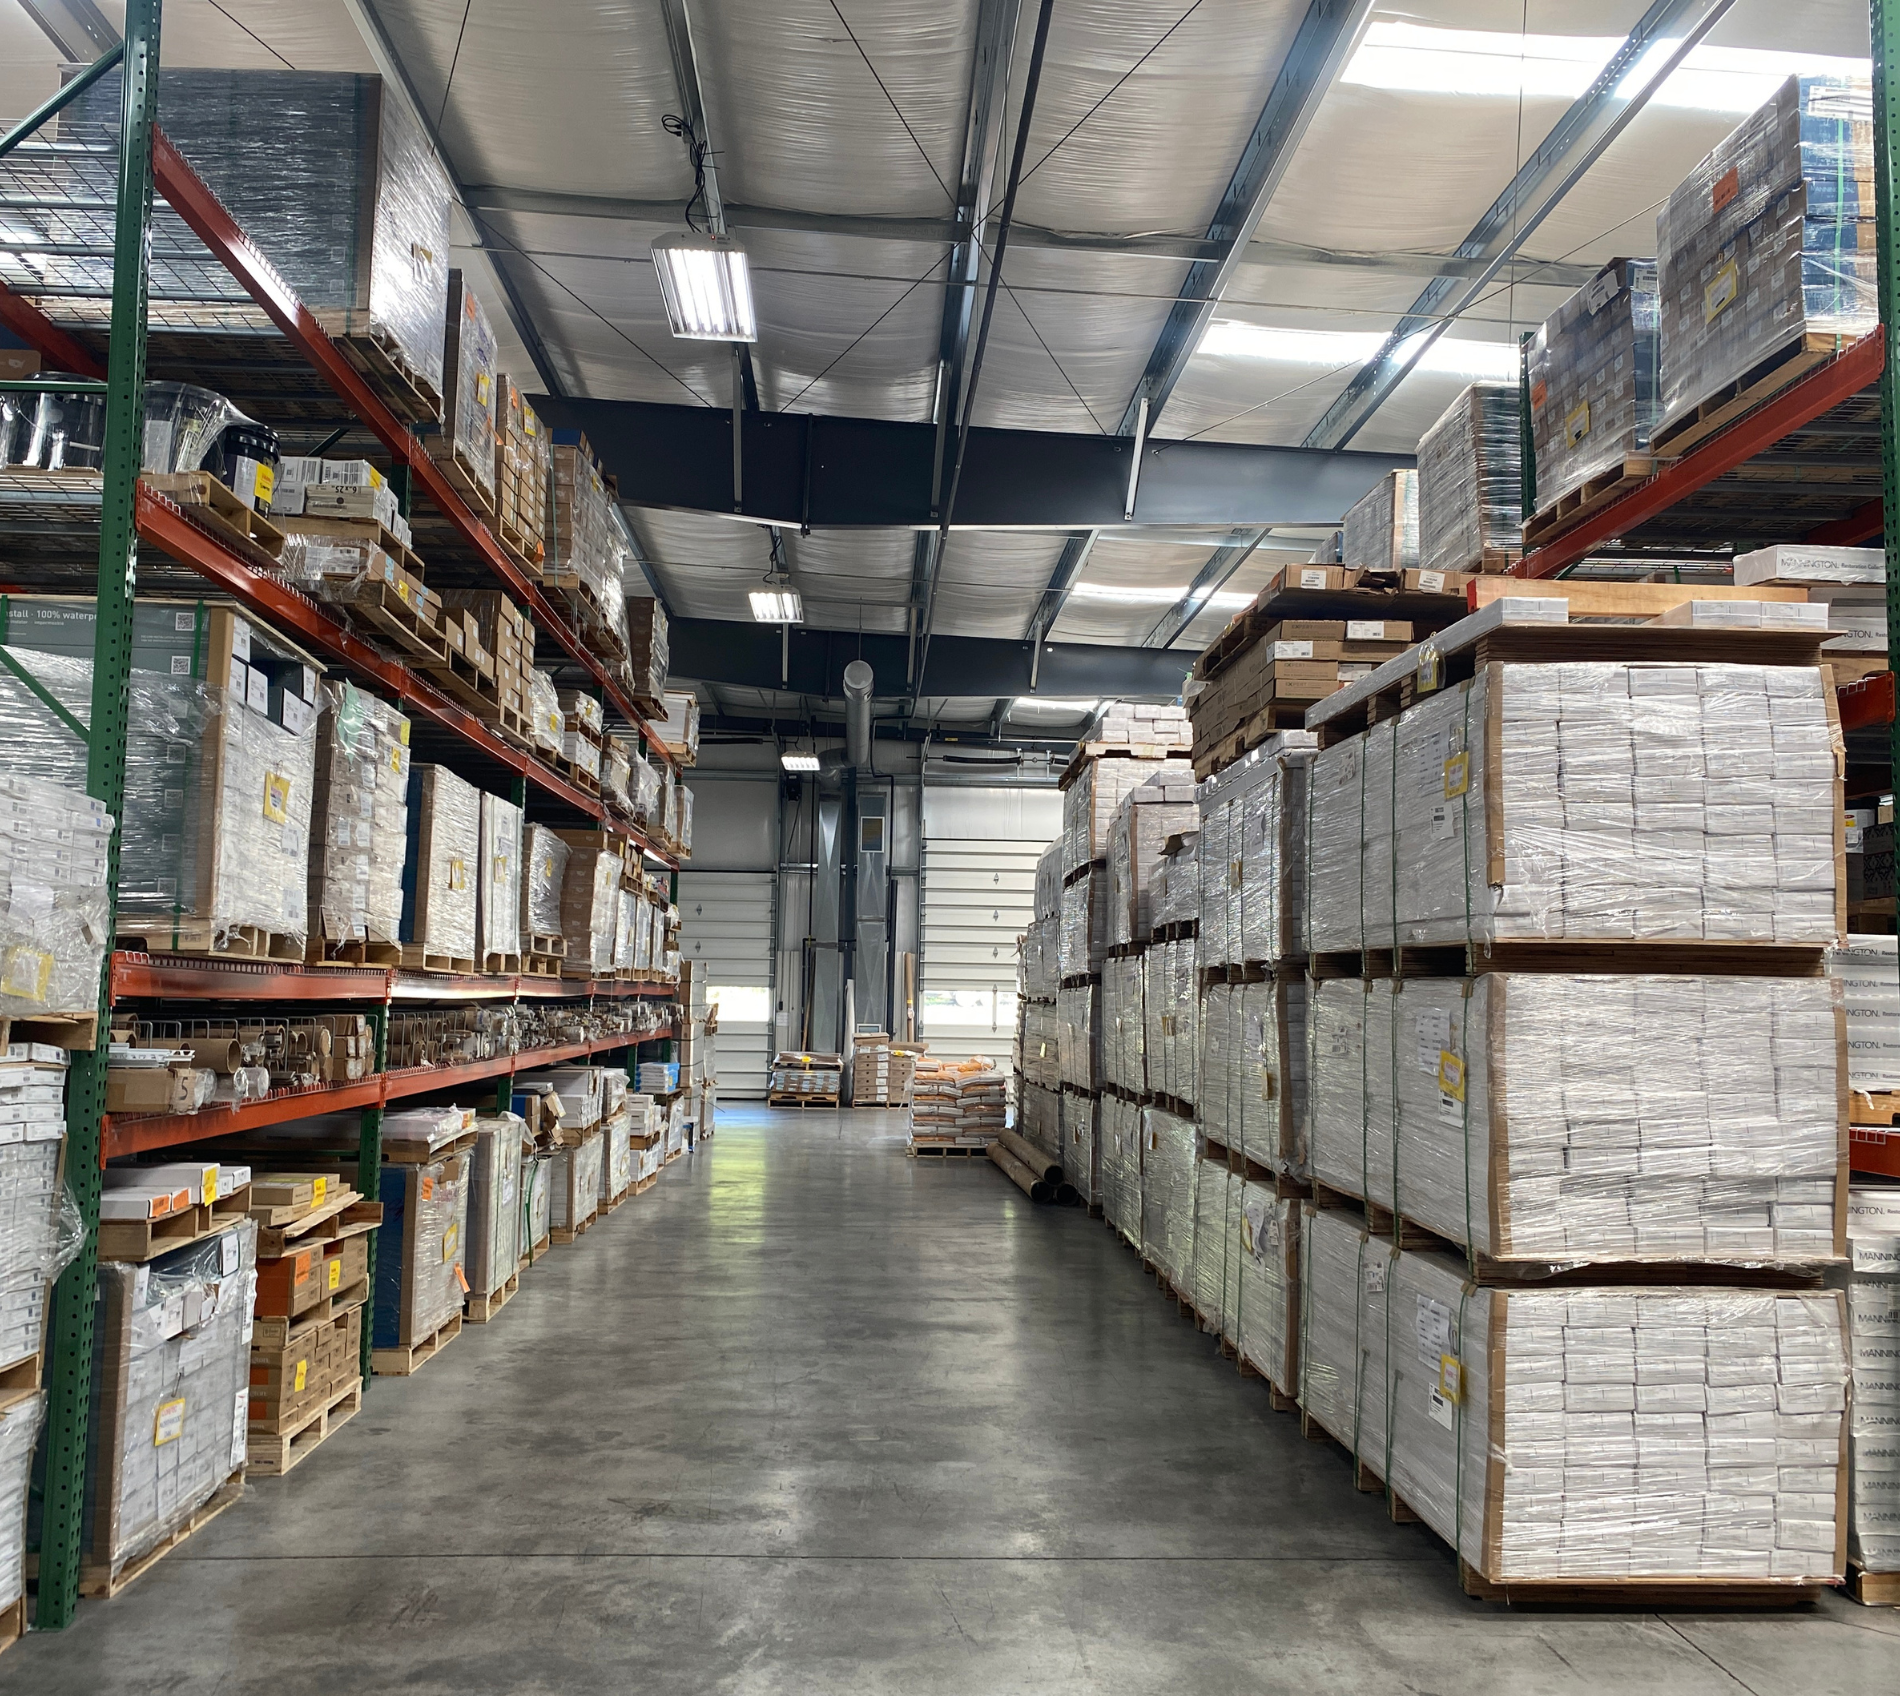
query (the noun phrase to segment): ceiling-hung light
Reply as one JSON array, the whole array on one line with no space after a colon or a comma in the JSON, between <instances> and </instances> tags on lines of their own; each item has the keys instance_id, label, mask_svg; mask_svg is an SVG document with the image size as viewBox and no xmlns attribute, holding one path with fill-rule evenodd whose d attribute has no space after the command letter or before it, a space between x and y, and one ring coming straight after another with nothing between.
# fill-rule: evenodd
<instances>
[{"instance_id":1,"label":"ceiling-hung light","mask_svg":"<svg viewBox=\"0 0 1900 1696\"><path fill-rule=\"evenodd\" d=\"M651 253L660 280L672 334L677 338L752 343L759 338L745 250L729 237L696 231L671 232L653 240Z\"/></svg>"},{"instance_id":2,"label":"ceiling-hung light","mask_svg":"<svg viewBox=\"0 0 1900 1696\"><path fill-rule=\"evenodd\" d=\"M751 611L755 621L771 623L790 623L802 621L802 601L798 592L790 588L762 588L749 592Z\"/></svg>"},{"instance_id":3,"label":"ceiling-hung light","mask_svg":"<svg viewBox=\"0 0 1900 1696\"><path fill-rule=\"evenodd\" d=\"M820 762L815 753L786 751L780 757L782 767L785 771L795 773L814 773L820 770Z\"/></svg>"}]
</instances>

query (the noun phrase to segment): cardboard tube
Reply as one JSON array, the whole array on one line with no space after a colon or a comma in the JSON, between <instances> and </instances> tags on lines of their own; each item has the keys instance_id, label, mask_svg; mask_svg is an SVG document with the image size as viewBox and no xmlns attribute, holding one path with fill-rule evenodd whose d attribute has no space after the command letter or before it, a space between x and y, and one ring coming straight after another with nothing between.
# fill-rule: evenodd
<instances>
[{"instance_id":1,"label":"cardboard tube","mask_svg":"<svg viewBox=\"0 0 1900 1696\"><path fill-rule=\"evenodd\" d=\"M236 1038L202 1038L179 1042L178 1046L189 1049L193 1054L195 1067L227 1075L234 1073L241 1063L241 1045Z\"/></svg>"},{"instance_id":2,"label":"cardboard tube","mask_svg":"<svg viewBox=\"0 0 1900 1696\"><path fill-rule=\"evenodd\" d=\"M1014 1132L1003 1130L997 1139L1004 1148L1040 1179L1056 1182L1061 1178L1061 1164L1044 1154Z\"/></svg>"},{"instance_id":3,"label":"cardboard tube","mask_svg":"<svg viewBox=\"0 0 1900 1696\"><path fill-rule=\"evenodd\" d=\"M989 1144L988 1156L1031 1200L1040 1203L1052 1199L1053 1189L998 1142Z\"/></svg>"}]
</instances>

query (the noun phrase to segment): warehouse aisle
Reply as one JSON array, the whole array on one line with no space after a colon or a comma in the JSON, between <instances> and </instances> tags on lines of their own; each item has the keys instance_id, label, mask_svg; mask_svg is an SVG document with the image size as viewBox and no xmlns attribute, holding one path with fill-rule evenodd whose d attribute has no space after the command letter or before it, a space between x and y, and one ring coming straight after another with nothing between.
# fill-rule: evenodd
<instances>
[{"instance_id":1,"label":"warehouse aisle","mask_svg":"<svg viewBox=\"0 0 1900 1696\"><path fill-rule=\"evenodd\" d=\"M1033 1209L988 1163L908 1160L899 1113L810 1114L723 1107L716 1140L528 1279L500 1321L465 1335L417 1378L376 1383L364 1414L291 1479L257 1481L247 1500L111 1604L89 1603L65 1636L32 1636L0 1660L0 1692L90 1696L179 1691L311 1696L402 1689L411 1696L605 1692L993 1693L1486 1692L1858 1693L1892 1689L1900 1617L1839 1602L1790 1617L1507 1613L1464 1601L1443 1547L1352 1490L1343 1457L1300 1433L1163 1301L1132 1255L1078 1210Z\"/></svg>"}]
</instances>

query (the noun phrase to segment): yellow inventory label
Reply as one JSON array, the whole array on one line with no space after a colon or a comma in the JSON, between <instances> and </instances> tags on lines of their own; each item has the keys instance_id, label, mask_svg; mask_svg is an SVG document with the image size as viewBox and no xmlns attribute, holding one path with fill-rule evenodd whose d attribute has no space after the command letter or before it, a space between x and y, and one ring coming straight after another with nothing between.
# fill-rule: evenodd
<instances>
[{"instance_id":1,"label":"yellow inventory label","mask_svg":"<svg viewBox=\"0 0 1900 1696\"><path fill-rule=\"evenodd\" d=\"M1271 1102L1276 1098L1276 1075L1273 1067L1263 1063L1260 1067L1261 1081L1261 1100Z\"/></svg>"},{"instance_id":2,"label":"yellow inventory label","mask_svg":"<svg viewBox=\"0 0 1900 1696\"><path fill-rule=\"evenodd\" d=\"M326 1198L328 1181L327 1177L319 1175L313 1179L313 1205L321 1205Z\"/></svg>"},{"instance_id":3,"label":"yellow inventory label","mask_svg":"<svg viewBox=\"0 0 1900 1696\"><path fill-rule=\"evenodd\" d=\"M329 1260L327 1271L327 1286L330 1291L336 1291L340 1286L342 1261L340 1256Z\"/></svg>"},{"instance_id":4,"label":"yellow inventory label","mask_svg":"<svg viewBox=\"0 0 1900 1696\"><path fill-rule=\"evenodd\" d=\"M187 1400L181 1397L160 1404L155 1411L153 1446L162 1446L177 1440L182 1434L187 1406Z\"/></svg>"},{"instance_id":5,"label":"yellow inventory label","mask_svg":"<svg viewBox=\"0 0 1900 1696\"><path fill-rule=\"evenodd\" d=\"M1590 412L1589 405L1586 400L1565 417L1565 437L1567 445L1573 448L1590 432Z\"/></svg>"},{"instance_id":6,"label":"yellow inventory label","mask_svg":"<svg viewBox=\"0 0 1900 1696\"><path fill-rule=\"evenodd\" d=\"M273 822L281 824L289 822L289 806L291 790L290 777L275 773L266 773L264 782L263 815Z\"/></svg>"},{"instance_id":7,"label":"yellow inventory label","mask_svg":"<svg viewBox=\"0 0 1900 1696\"><path fill-rule=\"evenodd\" d=\"M508 881L509 871L509 857L505 854L498 854L493 857L493 881L498 884L504 884Z\"/></svg>"},{"instance_id":8,"label":"yellow inventory label","mask_svg":"<svg viewBox=\"0 0 1900 1696\"><path fill-rule=\"evenodd\" d=\"M217 1169L213 1169L206 1173L203 1183L203 1200L205 1205L210 1205L218 1199Z\"/></svg>"},{"instance_id":9,"label":"yellow inventory label","mask_svg":"<svg viewBox=\"0 0 1900 1696\"><path fill-rule=\"evenodd\" d=\"M1439 1087L1444 1094L1459 1102L1465 1101L1465 1064L1461 1058L1441 1049L1439 1057L1438 1076Z\"/></svg>"},{"instance_id":10,"label":"yellow inventory label","mask_svg":"<svg viewBox=\"0 0 1900 1696\"><path fill-rule=\"evenodd\" d=\"M490 396L491 388L490 379L487 373L477 373L475 387L477 404L485 408L490 404Z\"/></svg>"},{"instance_id":11,"label":"yellow inventory label","mask_svg":"<svg viewBox=\"0 0 1900 1696\"><path fill-rule=\"evenodd\" d=\"M296 1363L293 1382L293 1389L295 1393L301 1393L306 1389L308 1364L307 1359L301 1359Z\"/></svg>"},{"instance_id":12,"label":"yellow inventory label","mask_svg":"<svg viewBox=\"0 0 1900 1696\"><path fill-rule=\"evenodd\" d=\"M270 465L259 463L256 468L254 482L256 499L260 504L268 505L274 494L274 470Z\"/></svg>"},{"instance_id":13,"label":"yellow inventory label","mask_svg":"<svg viewBox=\"0 0 1900 1696\"><path fill-rule=\"evenodd\" d=\"M13 997L44 1003L47 997L53 960L50 952L24 945L15 945L6 951L4 973L0 978L0 990Z\"/></svg>"},{"instance_id":14,"label":"yellow inventory label","mask_svg":"<svg viewBox=\"0 0 1900 1696\"><path fill-rule=\"evenodd\" d=\"M1705 324L1711 321L1735 301L1739 292L1739 272L1736 262L1731 260L1719 270L1704 290L1704 314Z\"/></svg>"},{"instance_id":15,"label":"yellow inventory label","mask_svg":"<svg viewBox=\"0 0 1900 1696\"><path fill-rule=\"evenodd\" d=\"M1446 798L1457 798L1468 792L1470 756L1468 751L1462 751L1445 760L1443 768L1443 793Z\"/></svg>"},{"instance_id":16,"label":"yellow inventory label","mask_svg":"<svg viewBox=\"0 0 1900 1696\"><path fill-rule=\"evenodd\" d=\"M1422 693L1434 692L1441 687L1443 667L1441 651L1430 640L1419 643L1415 675L1417 692Z\"/></svg>"},{"instance_id":17,"label":"yellow inventory label","mask_svg":"<svg viewBox=\"0 0 1900 1696\"><path fill-rule=\"evenodd\" d=\"M465 862L460 859L451 859L448 868L448 887L453 891L462 891L467 887Z\"/></svg>"},{"instance_id":18,"label":"yellow inventory label","mask_svg":"<svg viewBox=\"0 0 1900 1696\"><path fill-rule=\"evenodd\" d=\"M1439 1361L1439 1390L1446 1399L1455 1404L1461 1403L1463 1398L1464 1370L1461 1360L1451 1354L1441 1354Z\"/></svg>"},{"instance_id":19,"label":"yellow inventory label","mask_svg":"<svg viewBox=\"0 0 1900 1696\"><path fill-rule=\"evenodd\" d=\"M459 1241L459 1227L452 1222L445 1231L443 1237L442 1261L446 1263L454 1261Z\"/></svg>"}]
</instances>

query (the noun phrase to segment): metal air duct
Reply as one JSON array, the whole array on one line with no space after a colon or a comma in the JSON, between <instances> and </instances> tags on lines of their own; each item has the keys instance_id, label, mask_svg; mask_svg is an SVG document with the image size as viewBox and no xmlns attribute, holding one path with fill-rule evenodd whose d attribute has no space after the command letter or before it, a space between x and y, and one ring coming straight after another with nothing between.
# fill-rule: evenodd
<instances>
[{"instance_id":1,"label":"metal air duct","mask_svg":"<svg viewBox=\"0 0 1900 1696\"><path fill-rule=\"evenodd\" d=\"M852 661L844 668L842 680L845 703L846 763L853 769L869 771L872 765L872 733L871 708L874 674L871 666L861 659Z\"/></svg>"}]
</instances>

